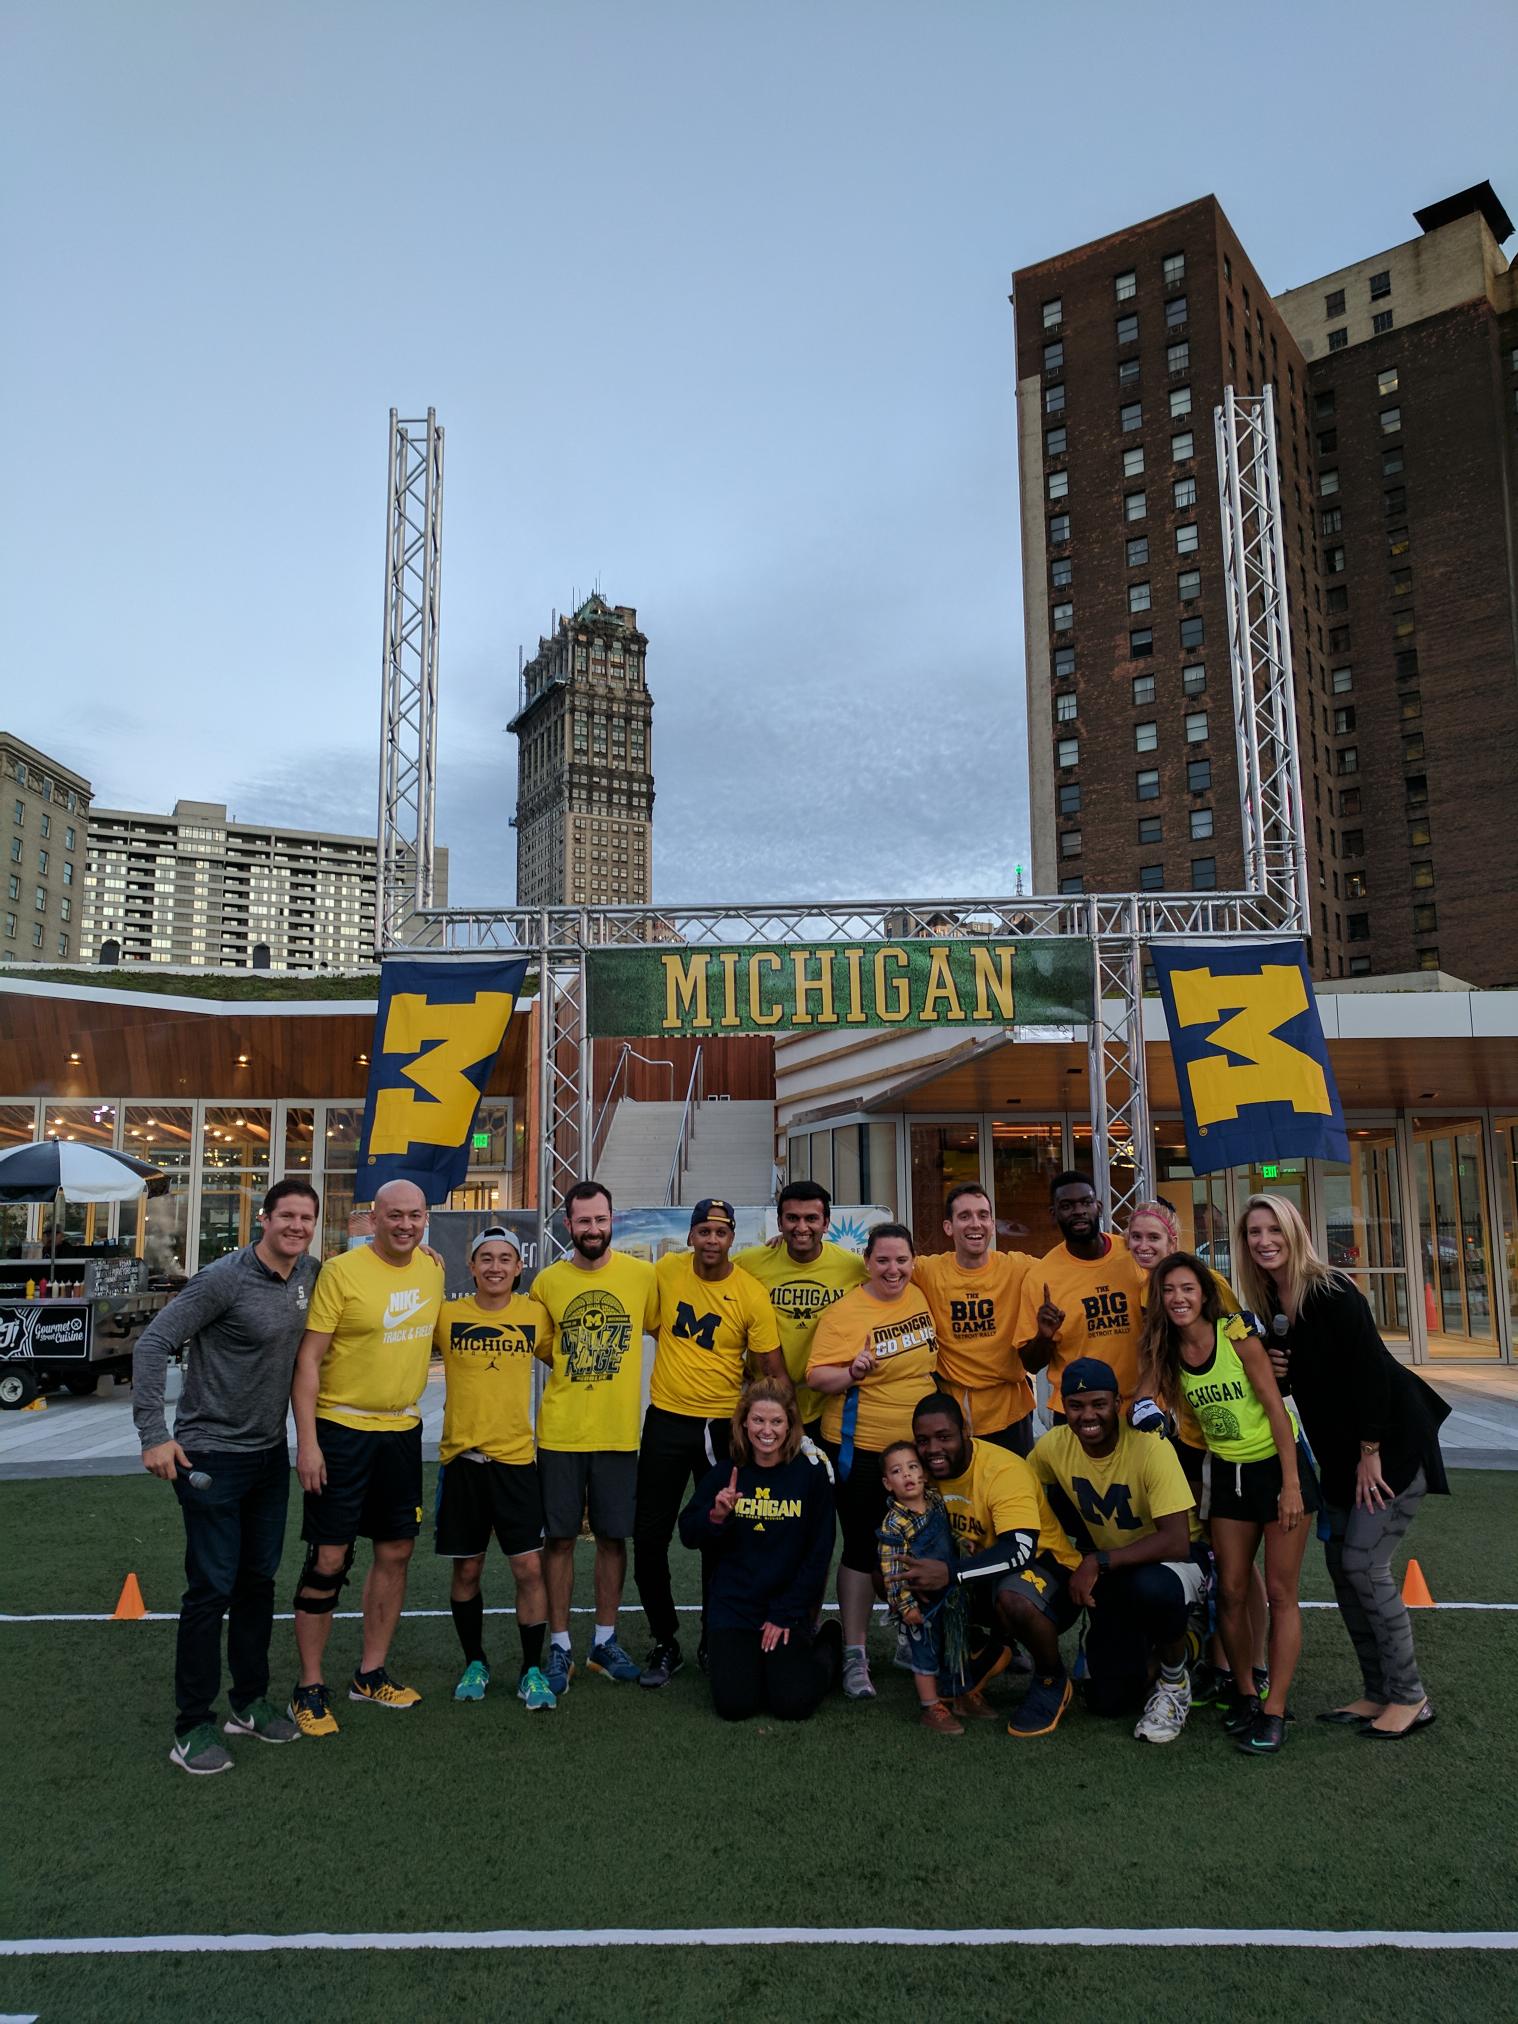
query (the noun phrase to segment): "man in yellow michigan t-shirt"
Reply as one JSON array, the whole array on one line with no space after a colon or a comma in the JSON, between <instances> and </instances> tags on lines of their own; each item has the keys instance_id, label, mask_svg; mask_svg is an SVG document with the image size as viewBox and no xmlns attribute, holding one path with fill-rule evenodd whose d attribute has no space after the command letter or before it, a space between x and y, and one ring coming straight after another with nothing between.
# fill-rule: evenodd
<instances>
[{"instance_id":1,"label":"man in yellow michigan t-shirt","mask_svg":"<svg viewBox=\"0 0 1518 2024\"><path fill-rule=\"evenodd\" d=\"M657 1262L659 1326L656 1352L639 1449L636 1485L635 1579L654 1643L638 1682L646 1688L663 1687L683 1664L667 1554L678 1516L691 1484L729 1453L731 1419L748 1372L787 1381L774 1313L764 1287L730 1261L736 1222L731 1203L705 1197L692 1208L689 1252L668 1254Z\"/></svg>"},{"instance_id":2,"label":"man in yellow michigan t-shirt","mask_svg":"<svg viewBox=\"0 0 1518 2024\"><path fill-rule=\"evenodd\" d=\"M1088 1355L1101 1358L1115 1370L1124 1402L1132 1403L1138 1387L1138 1354L1146 1276L1125 1245L1103 1232L1103 1209L1089 1175L1063 1171L1051 1183L1051 1216L1064 1241L1031 1265L1023 1284L1016 1331L1024 1368L1034 1373L1048 1365L1051 1414L1058 1420L1061 1373L1072 1360Z\"/></svg>"},{"instance_id":3,"label":"man in yellow michigan t-shirt","mask_svg":"<svg viewBox=\"0 0 1518 2024\"><path fill-rule=\"evenodd\" d=\"M865 1265L861 1256L827 1241L831 1207L829 1190L813 1180L787 1183L776 1199L779 1240L749 1247L733 1255L734 1266L751 1274L767 1291L774 1312L786 1369L794 1388L805 1434L816 1440L826 1398L803 1383L817 1326L826 1309L865 1279Z\"/></svg>"},{"instance_id":4,"label":"man in yellow michigan t-shirt","mask_svg":"<svg viewBox=\"0 0 1518 2024\"><path fill-rule=\"evenodd\" d=\"M361 1535L372 1540L373 1558L363 1593L363 1650L348 1697L387 1708L410 1709L421 1695L389 1677L385 1663L404 1600L409 1565L422 1517L421 1399L444 1290L443 1269L420 1247L429 1214L424 1193L412 1181L394 1180L375 1195L373 1241L327 1261L317 1279L297 1356L291 1399L297 1434L297 1473L305 1494L303 1534L309 1548L293 1605L300 1670L289 1713L306 1736L332 1735L338 1730L322 1672L333 1610Z\"/></svg>"},{"instance_id":5,"label":"man in yellow michigan t-shirt","mask_svg":"<svg viewBox=\"0 0 1518 2024\"><path fill-rule=\"evenodd\" d=\"M1034 1393L1017 1348L1021 1294L1033 1261L1026 1253L997 1251L993 1204L981 1185L967 1182L954 1187L946 1197L944 1227L953 1249L941 1254L918 1253L912 1278L930 1303L939 1347L937 1382L959 1402L970 1435L1025 1456L1034 1441Z\"/></svg>"}]
</instances>

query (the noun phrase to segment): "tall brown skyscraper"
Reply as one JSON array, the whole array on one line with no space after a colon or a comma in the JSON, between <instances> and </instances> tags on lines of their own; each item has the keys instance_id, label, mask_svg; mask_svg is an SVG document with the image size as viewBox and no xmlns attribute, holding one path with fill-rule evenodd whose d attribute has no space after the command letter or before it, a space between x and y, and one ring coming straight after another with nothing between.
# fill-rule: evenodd
<instances>
[{"instance_id":1,"label":"tall brown skyscraper","mask_svg":"<svg viewBox=\"0 0 1518 2024\"><path fill-rule=\"evenodd\" d=\"M1518 981L1518 917L1493 926L1490 897L1518 889L1518 827L1501 815L1518 741L1518 617L1514 549L1518 368L1513 278L1498 247L1511 228L1488 184L1417 214L1425 237L1272 300L1215 199L1204 199L1014 275L1033 856L1038 890L1206 889L1242 881L1239 807L1212 415L1229 381L1241 395L1274 386L1315 964L1321 976L1443 967L1479 983Z\"/></svg>"},{"instance_id":2,"label":"tall brown skyscraper","mask_svg":"<svg viewBox=\"0 0 1518 2024\"><path fill-rule=\"evenodd\" d=\"M653 779L651 761L651 700L646 681L647 638L637 627L635 609L610 606L595 593L573 615L559 618L553 636L540 638L537 653L523 671L521 701L509 728L518 737L517 903L524 906L638 904L651 899Z\"/></svg>"}]
</instances>

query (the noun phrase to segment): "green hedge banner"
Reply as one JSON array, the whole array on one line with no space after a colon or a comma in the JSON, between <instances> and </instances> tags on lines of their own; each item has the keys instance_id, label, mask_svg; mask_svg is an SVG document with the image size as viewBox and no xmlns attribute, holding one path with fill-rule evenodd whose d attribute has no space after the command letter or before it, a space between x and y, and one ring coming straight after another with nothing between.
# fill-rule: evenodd
<instances>
[{"instance_id":1,"label":"green hedge banner","mask_svg":"<svg viewBox=\"0 0 1518 2024\"><path fill-rule=\"evenodd\" d=\"M700 1036L814 1028L995 1027L1086 1023L1092 1015L1094 954L1088 939L1012 937L887 942L587 951L588 1034L598 1037Z\"/></svg>"}]
</instances>

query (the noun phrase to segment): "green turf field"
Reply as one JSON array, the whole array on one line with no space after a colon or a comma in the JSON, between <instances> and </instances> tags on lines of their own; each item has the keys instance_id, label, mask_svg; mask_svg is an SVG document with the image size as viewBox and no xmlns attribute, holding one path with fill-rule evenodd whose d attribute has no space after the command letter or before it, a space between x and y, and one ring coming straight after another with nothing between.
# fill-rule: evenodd
<instances>
[{"instance_id":1,"label":"green turf field","mask_svg":"<svg viewBox=\"0 0 1518 2024\"><path fill-rule=\"evenodd\" d=\"M736 1926L1512 1928L1511 1796L1492 1740L1505 1734L1518 1616L1431 1612L1418 1618L1420 1649L1441 1722L1404 1748L1374 1747L1309 1717L1355 1687L1349 1645L1333 1612L1309 1612L1293 1735L1279 1760L1244 1762L1205 1714L1167 1751L1135 1745L1127 1727L1071 1714L1053 1739L1022 1745L985 1726L955 1743L923 1735L877 1630L877 1705L833 1703L803 1727L717 1724L693 1664L659 1696L583 1677L556 1714L528 1718L506 1691L473 1708L451 1703L458 1656L447 1617L404 1622L393 1667L427 1697L411 1716L338 1702L341 1738L279 1750L240 1742L233 1774L196 1782L170 1767L172 1623L0 1626L9 1726L9 1858L0 1869L0 1932L18 1935ZM0 2010L57 2019L311 2016L429 2017L460 2001L489 2016L527 2003L539 2017L598 2016L611 2003L649 2017L698 2018L787 2003L817 2018L877 2017L899 2006L939 2015L1137 2018L1171 2003L1187 2018L1518 2015L1514 1956L1116 1950L745 1948L723 1950L0 1960ZM0 1612L109 1609L129 1568L155 1610L177 1604L180 1529L170 1493L144 1477L0 1484ZM1518 1601L1517 1477L1463 1474L1455 1498L1427 1503L1412 1542L1437 1599ZM445 1569L419 1554L410 1601L445 1609ZM502 1678L515 1672L514 1627L495 1617L486 1632ZM332 1677L356 1652L357 1624L336 1625ZM279 1683L292 1676L292 1629L274 1630ZM1317 1547L1310 1549L1305 1594L1327 1594ZM507 1601L504 1572L486 1602Z\"/></svg>"}]
</instances>

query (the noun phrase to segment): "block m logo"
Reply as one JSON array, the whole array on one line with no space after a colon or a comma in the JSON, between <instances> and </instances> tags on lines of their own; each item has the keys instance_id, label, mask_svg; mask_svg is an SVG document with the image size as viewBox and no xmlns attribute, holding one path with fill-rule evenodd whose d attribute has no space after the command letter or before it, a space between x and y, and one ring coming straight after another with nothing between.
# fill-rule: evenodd
<instances>
[{"instance_id":1,"label":"block m logo","mask_svg":"<svg viewBox=\"0 0 1518 2024\"><path fill-rule=\"evenodd\" d=\"M680 1301L677 1305L675 1318L671 1326L671 1333L676 1338L696 1341L704 1350L714 1350L715 1336L721 1317L716 1312L698 1316L688 1302Z\"/></svg>"},{"instance_id":2,"label":"block m logo","mask_svg":"<svg viewBox=\"0 0 1518 2024\"><path fill-rule=\"evenodd\" d=\"M1212 1026L1203 1043L1220 1051L1186 1063L1186 1070L1199 1128L1238 1118L1240 1110L1256 1104L1287 1103L1298 1113L1331 1116L1334 1108L1322 1064L1312 1055L1279 1038L1278 1029L1309 1009L1303 974L1295 965L1265 965L1254 975L1215 975L1208 969L1174 970L1171 980L1177 1017L1181 1027ZM1188 1054L1200 1037L1187 1035Z\"/></svg>"},{"instance_id":3,"label":"block m logo","mask_svg":"<svg viewBox=\"0 0 1518 2024\"><path fill-rule=\"evenodd\" d=\"M383 1087L375 1094L368 1158L405 1154L415 1144L455 1148L464 1144L481 1092L467 1071L494 1058L512 1012L513 996L497 992L484 992L468 1003L434 1003L422 995L397 993L390 1001L383 1042L384 1057L420 1056L403 1067L387 1059L381 1071L415 1085Z\"/></svg>"},{"instance_id":4,"label":"block m logo","mask_svg":"<svg viewBox=\"0 0 1518 2024\"><path fill-rule=\"evenodd\" d=\"M1130 1487L1124 1483L1113 1483L1103 1493L1087 1479L1075 1475L1071 1481L1081 1513L1088 1526L1110 1524L1123 1531L1139 1531L1142 1522L1133 1512Z\"/></svg>"}]
</instances>

